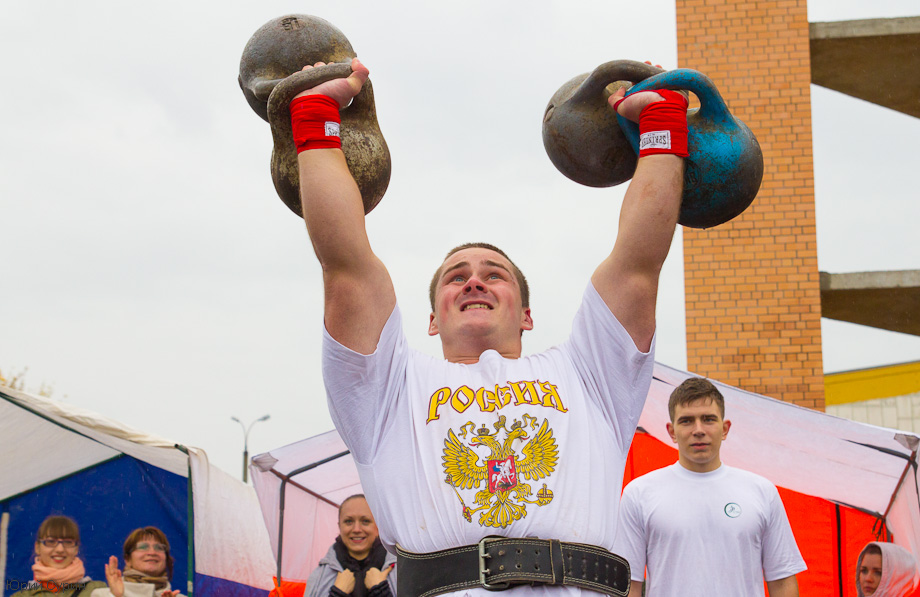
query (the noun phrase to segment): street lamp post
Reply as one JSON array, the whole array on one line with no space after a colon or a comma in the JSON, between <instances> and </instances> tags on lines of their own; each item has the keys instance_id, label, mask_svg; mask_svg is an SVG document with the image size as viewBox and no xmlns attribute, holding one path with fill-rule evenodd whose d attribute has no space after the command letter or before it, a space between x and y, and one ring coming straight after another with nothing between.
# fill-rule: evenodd
<instances>
[{"instance_id":1,"label":"street lamp post","mask_svg":"<svg viewBox=\"0 0 920 597\"><path fill-rule=\"evenodd\" d=\"M241 422L237 417L233 416L230 418L234 421L240 424L243 429L244 435L244 444L243 458L242 479L245 484L248 480L248 436L251 429L254 424L261 421L265 421L269 419L271 415L267 414L250 423L248 427Z\"/></svg>"}]
</instances>

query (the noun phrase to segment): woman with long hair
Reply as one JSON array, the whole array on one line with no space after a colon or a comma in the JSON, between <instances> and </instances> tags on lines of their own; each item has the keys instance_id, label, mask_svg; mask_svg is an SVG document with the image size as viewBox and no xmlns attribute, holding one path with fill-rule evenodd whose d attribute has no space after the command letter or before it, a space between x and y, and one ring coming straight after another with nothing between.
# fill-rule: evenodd
<instances>
[{"instance_id":1,"label":"woman with long hair","mask_svg":"<svg viewBox=\"0 0 920 597\"><path fill-rule=\"evenodd\" d=\"M32 567L34 579L24 588L14 593L11 597L89 597L94 590L106 585L102 581L93 581L87 576L83 562L79 557L80 539L79 528L74 520L66 516L54 515L45 519L38 529L35 545L35 561Z\"/></svg>"}]
</instances>

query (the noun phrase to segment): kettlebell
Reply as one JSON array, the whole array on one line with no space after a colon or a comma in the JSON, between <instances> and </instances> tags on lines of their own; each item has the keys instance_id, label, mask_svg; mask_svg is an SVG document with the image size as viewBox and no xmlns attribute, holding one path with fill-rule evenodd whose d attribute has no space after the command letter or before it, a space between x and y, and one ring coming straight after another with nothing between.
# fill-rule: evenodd
<instances>
[{"instance_id":1,"label":"kettlebell","mask_svg":"<svg viewBox=\"0 0 920 597\"><path fill-rule=\"evenodd\" d=\"M271 174L276 191L282 200L293 212L302 217L296 147L292 138L289 104L296 94L329 80L348 77L351 73L350 61L356 54L343 33L330 23L315 16L296 14L273 19L258 29L246 44L240 63L239 85L252 110L270 123L273 139ZM342 148L350 171L360 189L365 213L369 213L382 198L387 188L391 172L391 161L389 151L377 121L372 84L368 79L349 105L340 110ZM302 71L302 67L325 61L325 66Z\"/></svg>"},{"instance_id":2,"label":"kettlebell","mask_svg":"<svg viewBox=\"0 0 920 597\"><path fill-rule=\"evenodd\" d=\"M740 214L753 202L762 182L764 165L762 151L756 138L748 127L730 113L723 99L712 81L702 73L689 69L676 69L647 78L630 89L627 96L641 91L659 89L688 90L695 93L700 102L700 108L688 111L688 143L689 157L685 161L684 185L679 221L681 225L694 228L708 228L728 221ZM639 130L637 124L617 115L618 122L637 154L639 150Z\"/></svg>"},{"instance_id":3,"label":"kettlebell","mask_svg":"<svg viewBox=\"0 0 920 597\"><path fill-rule=\"evenodd\" d=\"M550 159L557 169L573 181L592 187L606 187L618 185L630 179L636 168L637 156L617 122L616 115L606 101L618 88L628 86L664 71L659 68L638 61L618 60L602 64L589 74L585 73L572 79L559 88L549 101L544 114L542 132L544 147Z\"/></svg>"}]
</instances>

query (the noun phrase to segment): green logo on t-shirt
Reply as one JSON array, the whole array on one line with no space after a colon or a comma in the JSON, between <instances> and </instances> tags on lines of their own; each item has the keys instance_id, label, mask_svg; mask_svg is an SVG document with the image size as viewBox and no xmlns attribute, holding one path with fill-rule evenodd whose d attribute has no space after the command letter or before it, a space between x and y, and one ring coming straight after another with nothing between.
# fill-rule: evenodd
<instances>
[{"instance_id":1,"label":"green logo on t-shirt","mask_svg":"<svg viewBox=\"0 0 920 597\"><path fill-rule=\"evenodd\" d=\"M729 502L724 506L724 512L728 517L732 518L736 518L740 516L742 511L741 507L737 503Z\"/></svg>"}]
</instances>

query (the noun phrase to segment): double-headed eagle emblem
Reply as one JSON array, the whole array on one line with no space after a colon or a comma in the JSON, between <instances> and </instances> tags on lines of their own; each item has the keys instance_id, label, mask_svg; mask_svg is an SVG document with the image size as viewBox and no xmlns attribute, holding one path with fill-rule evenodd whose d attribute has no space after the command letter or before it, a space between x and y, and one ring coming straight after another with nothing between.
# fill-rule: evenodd
<instances>
[{"instance_id":1,"label":"double-headed eagle emblem","mask_svg":"<svg viewBox=\"0 0 920 597\"><path fill-rule=\"evenodd\" d=\"M521 481L521 474L526 480L536 481L547 478L554 472L558 459L558 448L546 418L531 437L526 430L537 429L537 419L525 413L523 422L515 420L510 429L506 428L506 418L503 414L493 426L494 434L483 425L474 432L475 424L469 421L459 429L459 437L449 428L442 459L447 483L453 487L463 507L462 514L471 523L473 513L479 512L479 525L505 528L514 521L526 516L526 504L547 505L554 496L545 483L532 500L532 486ZM486 486L475 493L474 502L479 507L471 508L466 505L458 489L480 488L484 480ZM486 446L491 452L482 464L479 455L464 442L468 435L472 436L469 442L470 446ZM527 441L520 450L522 457L513 449L517 440ZM498 436L503 430L506 436L500 442Z\"/></svg>"}]
</instances>

